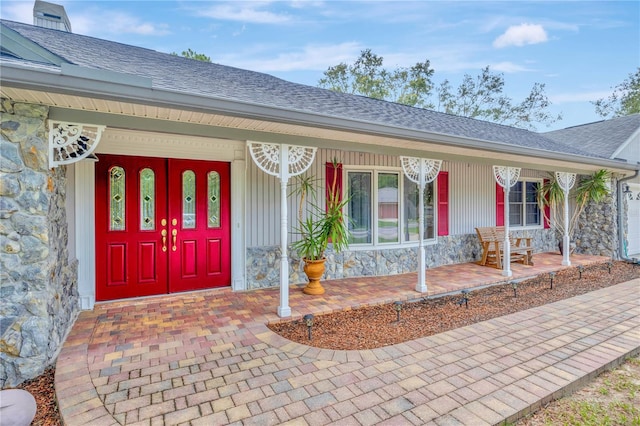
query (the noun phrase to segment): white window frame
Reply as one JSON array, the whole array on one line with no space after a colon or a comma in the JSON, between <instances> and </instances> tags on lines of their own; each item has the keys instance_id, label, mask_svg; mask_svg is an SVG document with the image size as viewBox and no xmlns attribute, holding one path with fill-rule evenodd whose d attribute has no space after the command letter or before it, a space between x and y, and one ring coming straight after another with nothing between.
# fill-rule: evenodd
<instances>
[{"instance_id":1,"label":"white window frame","mask_svg":"<svg viewBox=\"0 0 640 426\"><path fill-rule=\"evenodd\" d=\"M519 203L522 207L522 217L521 217L523 225L512 225L509 221L509 227L515 230L544 229L544 217L543 212L538 205L539 212L540 222L541 223L533 225L527 225L526 222L526 183L537 183L539 187L543 185L543 179L539 178L521 178L517 181L523 185L523 199ZM505 202L510 202L510 200L505 200ZM506 218L505 220L510 220L510 218ZM510 211L512 210L510 205Z\"/></svg>"},{"instance_id":2,"label":"white window frame","mask_svg":"<svg viewBox=\"0 0 640 426\"><path fill-rule=\"evenodd\" d=\"M404 226L404 211L405 207L404 194L404 175L401 168L380 166L369 166L355 165L353 166L343 165L343 176L342 180L343 196L349 197L349 183L348 174L354 172L371 173L372 187L371 189L372 229L371 243L350 243L349 248L354 251L375 248L383 249L417 247L419 244L419 240L404 240L404 236L402 230ZM397 173L399 182L398 183L399 191L398 198L399 209L398 230L399 242L378 242L379 233L378 226L378 220L379 216L378 207L378 173ZM437 183L437 179L432 182L433 186L433 238L424 238L425 245L437 244L438 234ZM347 202L344 208L344 214L348 216L348 210L349 206Z\"/></svg>"}]
</instances>

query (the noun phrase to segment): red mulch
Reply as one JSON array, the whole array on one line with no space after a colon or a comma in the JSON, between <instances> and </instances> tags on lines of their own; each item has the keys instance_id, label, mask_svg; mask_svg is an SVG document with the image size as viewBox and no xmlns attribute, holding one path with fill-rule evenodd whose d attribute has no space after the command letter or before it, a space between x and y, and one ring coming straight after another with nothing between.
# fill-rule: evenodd
<instances>
[{"instance_id":1,"label":"red mulch","mask_svg":"<svg viewBox=\"0 0 640 426\"><path fill-rule=\"evenodd\" d=\"M551 290L549 273L517 283L517 298L510 284L498 285L472 291L469 295L468 308L460 304L461 294L429 299L425 298L402 304L399 322L393 304L378 305L315 316L312 331L312 340L308 340L308 329L302 320L276 323L268 325L271 330L293 341L320 348L348 350L371 349L399 343L434 334L571 297L640 277L640 267L623 262L614 262L610 274L606 262L585 267L581 278L577 267L566 269L557 273Z\"/></svg>"}]
</instances>

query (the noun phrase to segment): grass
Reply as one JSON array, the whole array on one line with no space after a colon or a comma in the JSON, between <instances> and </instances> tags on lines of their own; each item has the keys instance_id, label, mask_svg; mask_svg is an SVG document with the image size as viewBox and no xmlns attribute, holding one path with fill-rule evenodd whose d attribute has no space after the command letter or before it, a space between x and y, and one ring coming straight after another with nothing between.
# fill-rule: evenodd
<instances>
[{"instance_id":1,"label":"grass","mask_svg":"<svg viewBox=\"0 0 640 426\"><path fill-rule=\"evenodd\" d=\"M622 365L615 369L602 374L584 388L571 395L549 404L532 415L520 420L516 425L523 426L555 425L578 426L640 426L640 356L629 358Z\"/></svg>"}]
</instances>

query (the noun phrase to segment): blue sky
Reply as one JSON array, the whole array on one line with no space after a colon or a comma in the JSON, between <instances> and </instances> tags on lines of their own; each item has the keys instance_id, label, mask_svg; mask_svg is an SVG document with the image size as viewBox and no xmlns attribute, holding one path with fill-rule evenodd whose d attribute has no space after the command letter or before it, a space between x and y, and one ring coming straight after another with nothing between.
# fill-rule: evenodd
<instances>
[{"instance_id":1,"label":"blue sky","mask_svg":"<svg viewBox=\"0 0 640 426\"><path fill-rule=\"evenodd\" d=\"M167 52L181 52L189 48L210 57L213 62L268 73L287 80L315 86L328 67L343 62L353 62L365 48L383 57L386 68L407 67L429 58L435 71L433 80L437 84L446 78L455 86L466 73L476 77L487 64L492 70L504 73L506 93L516 100L524 99L535 82L545 83L547 94L553 104L551 112L563 112L564 119L550 127L539 127L544 131L600 120L590 102L609 95L614 87L640 66L640 1L548 1L544 2L426 1L204 1L49 1L64 5L70 19L73 32ZM33 2L2 0L0 10L3 19L32 23Z\"/></svg>"}]
</instances>

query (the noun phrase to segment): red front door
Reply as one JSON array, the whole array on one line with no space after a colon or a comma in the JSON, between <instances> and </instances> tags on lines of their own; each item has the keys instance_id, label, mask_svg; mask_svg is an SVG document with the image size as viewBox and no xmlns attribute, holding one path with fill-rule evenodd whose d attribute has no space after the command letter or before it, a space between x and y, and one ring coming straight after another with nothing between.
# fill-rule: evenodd
<instances>
[{"instance_id":1,"label":"red front door","mask_svg":"<svg viewBox=\"0 0 640 426\"><path fill-rule=\"evenodd\" d=\"M96 300L108 300L226 286L230 285L230 163L123 156L101 155L96 168Z\"/></svg>"}]
</instances>

